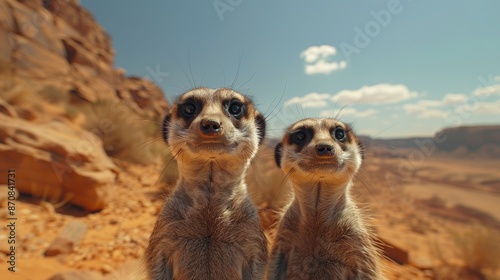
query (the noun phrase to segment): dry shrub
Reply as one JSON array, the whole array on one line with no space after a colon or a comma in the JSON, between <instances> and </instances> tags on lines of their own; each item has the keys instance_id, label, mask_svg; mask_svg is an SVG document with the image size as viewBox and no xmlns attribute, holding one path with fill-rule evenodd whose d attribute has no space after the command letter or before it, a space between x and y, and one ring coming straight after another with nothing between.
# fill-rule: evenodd
<instances>
[{"instance_id":1,"label":"dry shrub","mask_svg":"<svg viewBox=\"0 0 500 280\"><path fill-rule=\"evenodd\" d=\"M102 140L104 150L109 156L134 163L145 164L149 164L155 162L159 155L161 134L160 133L161 126L156 121L139 116L132 111L126 104L120 101L101 100L82 108L86 117L85 128L95 134Z\"/></svg>"},{"instance_id":2,"label":"dry shrub","mask_svg":"<svg viewBox=\"0 0 500 280\"><path fill-rule=\"evenodd\" d=\"M39 91L39 94L42 99L48 102L55 104L62 104L60 103L67 104L69 101L69 93L64 91L61 89L54 86L48 85Z\"/></svg>"},{"instance_id":3,"label":"dry shrub","mask_svg":"<svg viewBox=\"0 0 500 280\"><path fill-rule=\"evenodd\" d=\"M436 279L442 280L449 279L488 279L487 274L494 272L500 267L500 236L498 231L484 226L476 225L462 231L449 231L451 239L454 245L454 255L461 260L462 264L461 266L450 264L442 254L438 252L442 262L444 263L444 267L437 271L436 275ZM437 248L439 252L441 248Z\"/></svg>"},{"instance_id":4,"label":"dry shrub","mask_svg":"<svg viewBox=\"0 0 500 280\"><path fill-rule=\"evenodd\" d=\"M464 266L467 270L480 272L486 269L490 269L494 270L500 267L500 237L498 232L489 228L478 226L474 226L474 227L463 232L453 232L451 235L457 249L457 256L464 261Z\"/></svg>"},{"instance_id":5,"label":"dry shrub","mask_svg":"<svg viewBox=\"0 0 500 280\"><path fill-rule=\"evenodd\" d=\"M164 184L163 191L167 194L171 193L176 184L178 177L179 177L177 163L170 151L166 147L165 151L162 156L162 168L160 176L158 180L157 184Z\"/></svg>"},{"instance_id":6,"label":"dry shrub","mask_svg":"<svg viewBox=\"0 0 500 280\"><path fill-rule=\"evenodd\" d=\"M21 79L15 75L13 66L8 62L0 61L0 97L12 106L16 106L25 104L29 104L37 101L37 96L36 96L34 88L30 86L29 82Z\"/></svg>"}]
</instances>

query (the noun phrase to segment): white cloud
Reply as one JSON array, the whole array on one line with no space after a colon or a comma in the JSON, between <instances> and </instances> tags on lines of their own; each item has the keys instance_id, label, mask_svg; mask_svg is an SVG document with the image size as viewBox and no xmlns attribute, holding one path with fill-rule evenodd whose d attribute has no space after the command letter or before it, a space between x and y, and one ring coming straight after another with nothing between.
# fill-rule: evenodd
<instances>
[{"instance_id":1,"label":"white cloud","mask_svg":"<svg viewBox=\"0 0 500 280\"><path fill-rule=\"evenodd\" d=\"M446 112L439 110L431 109L433 110L427 110L418 115L418 118L445 118L447 114Z\"/></svg>"},{"instance_id":2,"label":"white cloud","mask_svg":"<svg viewBox=\"0 0 500 280\"><path fill-rule=\"evenodd\" d=\"M500 84L495 84L493 85L481 88L478 89L474 91L474 94L477 96L486 97L492 95L500 95Z\"/></svg>"},{"instance_id":3,"label":"white cloud","mask_svg":"<svg viewBox=\"0 0 500 280\"><path fill-rule=\"evenodd\" d=\"M343 104L350 104L354 103L359 104L363 103L372 104L383 104L396 103L419 95L415 92L411 92L405 85L399 84L378 84L371 86L364 86L357 90L342 90L332 97L332 101Z\"/></svg>"},{"instance_id":4,"label":"white cloud","mask_svg":"<svg viewBox=\"0 0 500 280\"><path fill-rule=\"evenodd\" d=\"M312 46L301 52L300 57L304 59L306 63L313 63L321 59L329 58L330 57L335 55L337 51L336 51L335 47L328 45L322 45L320 46Z\"/></svg>"},{"instance_id":5,"label":"white cloud","mask_svg":"<svg viewBox=\"0 0 500 280\"><path fill-rule=\"evenodd\" d=\"M442 100L443 105L454 105L463 104L466 100L467 102L467 96L464 94L448 94L444 96Z\"/></svg>"},{"instance_id":6,"label":"white cloud","mask_svg":"<svg viewBox=\"0 0 500 280\"><path fill-rule=\"evenodd\" d=\"M425 100L420 100L416 103L419 104L420 106L431 107L438 107L442 105L442 102L438 100L429 100L423 99Z\"/></svg>"},{"instance_id":7,"label":"white cloud","mask_svg":"<svg viewBox=\"0 0 500 280\"><path fill-rule=\"evenodd\" d=\"M416 103L410 104L406 104L402 107L407 113L417 115L418 118L442 118L444 117L446 113L445 112L438 109L430 109L433 108L441 106L441 102L437 100L421 100Z\"/></svg>"},{"instance_id":8,"label":"white cloud","mask_svg":"<svg viewBox=\"0 0 500 280\"><path fill-rule=\"evenodd\" d=\"M301 52L300 56L306 63L304 70L306 74L310 75L317 74L328 74L334 71L345 69L347 65L347 61L331 61L332 57L338 52L335 47L328 45L322 45L320 46L312 46Z\"/></svg>"},{"instance_id":9,"label":"white cloud","mask_svg":"<svg viewBox=\"0 0 500 280\"><path fill-rule=\"evenodd\" d=\"M328 74L331 72L342 69L346 68L347 64L345 61L335 62L336 61L330 62L329 62L323 59L322 59L313 64L310 64L305 66L305 73L309 75L318 74Z\"/></svg>"},{"instance_id":10,"label":"white cloud","mask_svg":"<svg viewBox=\"0 0 500 280\"><path fill-rule=\"evenodd\" d=\"M500 82L500 76L496 76L495 78L494 76L494 80L498 82Z\"/></svg>"},{"instance_id":11,"label":"white cloud","mask_svg":"<svg viewBox=\"0 0 500 280\"><path fill-rule=\"evenodd\" d=\"M306 95L302 97L294 97L288 100L284 103L284 106L289 106L294 104L298 104L302 106L303 108L310 107L318 108L319 107L325 107L329 104L327 102L330 97L330 95L326 93L317 93L313 92Z\"/></svg>"},{"instance_id":12,"label":"white cloud","mask_svg":"<svg viewBox=\"0 0 500 280\"><path fill-rule=\"evenodd\" d=\"M498 100L494 102L479 102L474 105L474 112L480 114L500 114L500 100Z\"/></svg>"},{"instance_id":13,"label":"white cloud","mask_svg":"<svg viewBox=\"0 0 500 280\"><path fill-rule=\"evenodd\" d=\"M363 118L370 117L378 113L378 111L374 109L369 109L362 111L358 111L357 109L353 108L343 108L345 109L337 110L325 110L320 113L320 117L334 117L353 116L359 118Z\"/></svg>"}]
</instances>

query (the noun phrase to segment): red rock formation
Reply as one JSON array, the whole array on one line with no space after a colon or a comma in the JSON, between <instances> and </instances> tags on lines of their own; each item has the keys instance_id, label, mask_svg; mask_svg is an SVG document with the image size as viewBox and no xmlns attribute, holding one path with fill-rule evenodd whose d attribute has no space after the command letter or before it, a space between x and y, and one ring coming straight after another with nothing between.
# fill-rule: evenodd
<instances>
[{"instance_id":1,"label":"red rock formation","mask_svg":"<svg viewBox=\"0 0 500 280\"><path fill-rule=\"evenodd\" d=\"M0 169L17 168L24 183L18 185L21 192L49 198L70 198L70 202L92 211L102 209L107 203L106 186L114 183L118 170L103 150L103 145L99 138L80 128L89 119L99 120L103 116L89 116L94 110L84 110L85 117L72 123L59 120L65 118L71 119L69 111L79 112L102 101L112 104L122 104L127 107L127 119L161 119L168 106L161 90L151 82L140 78L127 78L123 69L113 69L114 52L110 37L87 10L81 7L77 0L0 0L0 123L0 155L2 159ZM83 142L92 150L91 156L80 149ZM56 104L54 98L64 100ZM76 163L68 159L82 159ZM48 95L41 95L45 90Z\"/></svg>"}]
</instances>

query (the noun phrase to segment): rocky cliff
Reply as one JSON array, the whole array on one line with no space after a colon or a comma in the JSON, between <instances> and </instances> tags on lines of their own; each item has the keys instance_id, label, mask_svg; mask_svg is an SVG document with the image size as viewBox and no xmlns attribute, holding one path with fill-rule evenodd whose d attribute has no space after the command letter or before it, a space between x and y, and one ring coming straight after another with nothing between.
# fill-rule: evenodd
<instances>
[{"instance_id":1,"label":"rocky cliff","mask_svg":"<svg viewBox=\"0 0 500 280\"><path fill-rule=\"evenodd\" d=\"M26 184L20 191L49 198L67 198L73 203L89 210L100 210L107 204L102 187L114 183L118 169L108 156L120 157L124 159L144 159L142 153L130 157L129 150L139 151L139 147L159 129L156 124L168 107L161 90L151 81L135 77L126 77L125 70L113 68L114 52L110 37L89 12L80 6L77 0L0 0L0 123L0 155L2 159L0 170L19 168ZM54 166L66 171L60 176ZM141 123L136 120L148 120L148 125ZM138 146L132 147L131 142Z\"/></svg>"}]
</instances>

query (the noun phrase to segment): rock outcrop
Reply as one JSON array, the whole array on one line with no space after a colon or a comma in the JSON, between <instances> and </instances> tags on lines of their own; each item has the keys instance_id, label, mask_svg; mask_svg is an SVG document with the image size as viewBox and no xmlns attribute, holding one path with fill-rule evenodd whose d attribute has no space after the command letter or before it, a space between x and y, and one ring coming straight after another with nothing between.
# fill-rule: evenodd
<instances>
[{"instance_id":1,"label":"rock outcrop","mask_svg":"<svg viewBox=\"0 0 500 280\"><path fill-rule=\"evenodd\" d=\"M114 52L110 36L95 20L91 13L79 5L79 0L0 0L0 159L0 170L16 168L23 181L18 186L19 191L44 198L66 200L92 211L103 209L107 202L106 186L114 183L118 169L109 158L110 154L103 144L110 139L121 139L121 135L114 137L108 133L104 136L95 132L102 130L100 126L104 117L94 110L96 106L106 104L127 109L119 111L126 117L114 118L116 126L121 120L126 127L131 120L160 120L168 106L161 90L151 81L135 77L126 77L125 70L113 68ZM137 142L143 143L150 135L142 135ZM138 124L139 129L133 134L141 134L140 128L147 128Z\"/></svg>"},{"instance_id":2,"label":"rock outcrop","mask_svg":"<svg viewBox=\"0 0 500 280\"><path fill-rule=\"evenodd\" d=\"M496 148L496 154L500 156L500 126L495 126L469 126L447 128L437 133L440 139L446 139L437 144L437 148L442 151L454 151L460 148L464 148L466 151L473 152L479 152L483 149L492 149Z\"/></svg>"},{"instance_id":3,"label":"rock outcrop","mask_svg":"<svg viewBox=\"0 0 500 280\"><path fill-rule=\"evenodd\" d=\"M118 169L104 152L100 140L93 134L84 130L72 127L63 121L54 121L46 123L34 124L21 119L13 118L0 114L0 154L2 159L0 163L0 170L15 169L18 177L17 189L21 192L32 194L36 196L59 202L65 200L91 211L101 210L109 197L107 188L115 182Z\"/></svg>"},{"instance_id":4,"label":"rock outcrop","mask_svg":"<svg viewBox=\"0 0 500 280\"><path fill-rule=\"evenodd\" d=\"M160 89L150 81L135 77L129 78L125 76L125 70L113 68L114 52L111 42L111 38L105 31L94 19L91 13L83 8L74 0L46 0L42 1L14 0L0 0L0 61L2 69L9 68L11 75L25 82L26 91L34 91L49 86L54 90L65 93L71 97L73 103L94 102L101 100L123 100L131 103L131 107L142 108L141 115L145 112L152 116L159 116L163 114L168 105Z\"/></svg>"}]
</instances>

